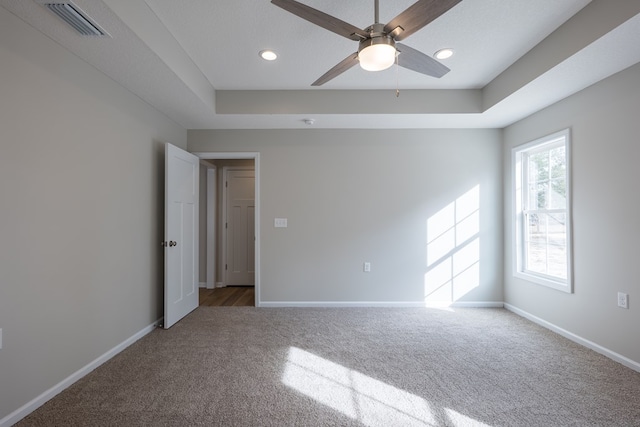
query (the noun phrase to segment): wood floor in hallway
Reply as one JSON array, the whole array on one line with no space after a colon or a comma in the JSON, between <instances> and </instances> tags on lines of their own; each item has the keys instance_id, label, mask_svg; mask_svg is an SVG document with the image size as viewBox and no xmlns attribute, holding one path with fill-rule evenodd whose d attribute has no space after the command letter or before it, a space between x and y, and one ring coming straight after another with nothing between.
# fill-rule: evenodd
<instances>
[{"instance_id":1,"label":"wood floor in hallway","mask_svg":"<svg viewBox=\"0 0 640 427\"><path fill-rule=\"evenodd\" d=\"M255 288L248 286L228 287L211 289L199 288L199 305L204 306L255 306Z\"/></svg>"}]
</instances>

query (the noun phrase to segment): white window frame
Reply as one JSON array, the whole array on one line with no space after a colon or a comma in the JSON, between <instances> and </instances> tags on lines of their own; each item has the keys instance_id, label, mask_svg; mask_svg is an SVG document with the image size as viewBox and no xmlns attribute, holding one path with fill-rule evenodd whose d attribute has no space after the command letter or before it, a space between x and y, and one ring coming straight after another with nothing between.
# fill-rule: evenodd
<instances>
[{"instance_id":1,"label":"white window frame","mask_svg":"<svg viewBox=\"0 0 640 427\"><path fill-rule=\"evenodd\" d=\"M512 169L513 177L512 181L513 213L512 217L514 220L513 273L515 277L569 293L573 293L573 283L572 230L572 220L571 207L572 203L571 190L571 144L569 128L561 131L512 148ZM547 146L551 146L564 142L565 150L566 180L566 246L567 266L566 279L558 277L525 270L524 262L525 252L525 244L524 197L526 193L525 188L528 178L524 175L526 171L523 165L523 158L525 154L542 150Z\"/></svg>"}]
</instances>

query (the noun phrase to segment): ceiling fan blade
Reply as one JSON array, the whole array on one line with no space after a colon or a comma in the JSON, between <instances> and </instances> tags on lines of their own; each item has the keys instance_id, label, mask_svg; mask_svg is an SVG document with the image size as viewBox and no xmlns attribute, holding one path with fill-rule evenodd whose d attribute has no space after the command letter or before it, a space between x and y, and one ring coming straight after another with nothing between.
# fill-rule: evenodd
<instances>
[{"instance_id":1,"label":"ceiling fan blade","mask_svg":"<svg viewBox=\"0 0 640 427\"><path fill-rule=\"evenodd\" d=\"M355 52L336 65L323 75L314 82L313 81L312 86L320 86L336 77L349 69L358 63L358 54L359 53Z\"/></svg>"},{"instance_id":2,"label":"ceiling fan blade","mask_svg":"<svg viewBox=\"0 0 640 427\"><path fill-rule=\"evenodd\" d=\"M457 4L463 0L419 0L403 12L390 21L384 28L385 33L392 33L396 41L402 40L419 30L446 12Z\"/></svg>"},{"instance_id":3,"label":"ceiling fan blade","mask_svg":"<svg viewBox=\"0 0 640 427\"><path fill-rule=\"evenodd\" d=\"M435 59L419 51L400 43L396 43L396 49L400 52L397 58L398 65L411 70L427 75L438 78L442 77L450 71L450 69Z\"/></svg>"},{"instance_id":4,"label":"ceiling fan blade","mask_svg":"<svg viewBox=\"0 0 640 427\"><path fill-rule=\"evenodd\" d=\"M368 34L364 31L352 25L330 15L293 0L272 0L271 3L284 9L293 14L328 30L355 41L359 41L363 38L367 38Z\"/></svg>"}]
</instances>

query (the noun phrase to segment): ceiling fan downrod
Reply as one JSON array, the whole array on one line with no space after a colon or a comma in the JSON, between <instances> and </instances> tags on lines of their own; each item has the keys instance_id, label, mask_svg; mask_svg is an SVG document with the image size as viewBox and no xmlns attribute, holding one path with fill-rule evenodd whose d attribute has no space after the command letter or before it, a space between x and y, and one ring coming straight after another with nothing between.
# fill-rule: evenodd
<instances>
[{"instance_id":1,"label":"ceiling fan downrod","mask_svg":"<svg viewBox=\"0 0 640 427\"><path fill-rule=\"evenodd\" d=\"M374 0L374 23L379 23L379 0Z\"/></svg>"}]
</instances>

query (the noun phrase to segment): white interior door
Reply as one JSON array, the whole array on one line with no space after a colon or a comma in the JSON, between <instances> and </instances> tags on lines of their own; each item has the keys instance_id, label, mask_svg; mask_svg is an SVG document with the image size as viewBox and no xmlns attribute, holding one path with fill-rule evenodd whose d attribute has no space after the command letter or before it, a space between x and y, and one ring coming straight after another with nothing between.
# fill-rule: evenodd
<instances>
[{"instance_id":1,"label":"white interior door","mask_svg":"<svg viewBox=\"0 0 640 427\"><path fill-rule=\"evenodd\" d=\"M226 233L225 286L254 286L255 279L255 170L241 170L227 169L225 173L226 209L225 229Z\"/></svg>"},{"instance_id":2,"label":"white interior door","mask_svg":"<svg viewBox=\"0 0 640 427\"><path fill-rule=\"evenodd\" d=\"M199 302L198 275L198 233L199 163L199 158L187 152L167 143L165 149L165 239L163 243L165 253L164 298L164 328L167 329L177 322L197 307Z\"/></svg>"}]
</instances>

